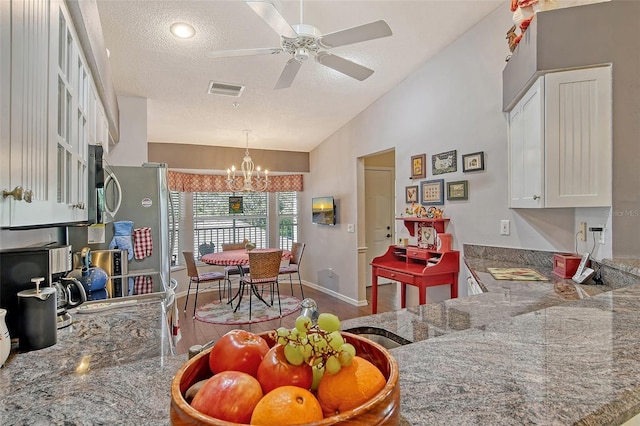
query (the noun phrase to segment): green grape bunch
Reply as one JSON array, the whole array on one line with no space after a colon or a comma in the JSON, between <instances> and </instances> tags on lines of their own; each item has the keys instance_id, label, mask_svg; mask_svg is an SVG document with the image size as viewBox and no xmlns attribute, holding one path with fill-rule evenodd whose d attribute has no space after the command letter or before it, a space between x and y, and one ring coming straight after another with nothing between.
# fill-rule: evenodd
<instances>
[{"instance_id":1,"label":"green grape bunch","mask_svg":"<svg viewBox=\"0 0 640 426\"><path fill-rule=\"evenodd\" d=\"M355 355L355 347L351 344L346 342L340 332L340 320L336 315L329 313L320 313L315 325L309 317L301 315L296 319L294 328L290 329L283 327L276 329L273 337L276 342L284 346L284 354L287 361L293 365L300 365L305 363L313 367L315 375L321 376L324 371L330 374L335 374L343 367L350 365Z\"/></svg>"}]
</instances>

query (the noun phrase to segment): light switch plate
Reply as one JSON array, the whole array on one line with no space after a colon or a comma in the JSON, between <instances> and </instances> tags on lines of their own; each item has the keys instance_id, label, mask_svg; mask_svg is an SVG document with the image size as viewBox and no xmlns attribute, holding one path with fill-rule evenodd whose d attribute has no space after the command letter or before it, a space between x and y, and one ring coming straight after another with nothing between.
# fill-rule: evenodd
<instances>
[{"instance_id":1,"label":"light switch plate","mask_svg":"<svg viewBox=\"0 0 640 426\"><path fill-rule=\"evenodd\" d=\"M350 233L354 233L355 231L355 225L353 224L347 224L347 232Z\"/></svg>"},{"instance_id":2,"label":"light switch plate","mask_svg":"<svg viewBox=\"0 0 640 426\"><path fill-rule=\"evenodd\" d=\"M508 220L501 220L501 226L500 231L501 235L509 235L510 233L510 221Z\"/></svg>"}]
</instances>

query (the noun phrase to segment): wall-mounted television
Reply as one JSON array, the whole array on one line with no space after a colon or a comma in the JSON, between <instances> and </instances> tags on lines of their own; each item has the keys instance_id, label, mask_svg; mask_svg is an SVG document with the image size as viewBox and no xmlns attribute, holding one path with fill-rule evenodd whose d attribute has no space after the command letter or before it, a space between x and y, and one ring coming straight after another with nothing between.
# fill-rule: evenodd
<instances>
[{"instance_id":1,"label":"wall-mounted television","mask_svg":"<svg viewBox=\"0 0 640 426\"><path fill-rule=\"evenodd\" d=\"M312 198L312 223L316 224L327 225L336 225L336 211L334 198L330 196L328 197L316 197Z\"/></svg>"}]
</instances>

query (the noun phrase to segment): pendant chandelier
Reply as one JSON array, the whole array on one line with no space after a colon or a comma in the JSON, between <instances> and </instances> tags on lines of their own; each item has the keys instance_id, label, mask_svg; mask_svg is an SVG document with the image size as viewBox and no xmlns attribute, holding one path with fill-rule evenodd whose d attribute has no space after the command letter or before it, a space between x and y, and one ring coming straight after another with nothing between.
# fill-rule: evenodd
<instances>
[{"instance_id":1,"label":"pendant chandelier","mask_svg":"<svg viewBox=\"0 0 640 426\"><path fill-rule=\"evenodd\" d=\"M249 152L248 147L249 143L248 139L250 130L244 130L246 137L246 147L245 154L240 169L242 174L237 176L235 166L233 166L227 170L227 186L231 192L261 192L265 191L268 185L268 170L264 170L264 176L261 176L261 167L255 167Z\"/></svg>"}]
</instances>

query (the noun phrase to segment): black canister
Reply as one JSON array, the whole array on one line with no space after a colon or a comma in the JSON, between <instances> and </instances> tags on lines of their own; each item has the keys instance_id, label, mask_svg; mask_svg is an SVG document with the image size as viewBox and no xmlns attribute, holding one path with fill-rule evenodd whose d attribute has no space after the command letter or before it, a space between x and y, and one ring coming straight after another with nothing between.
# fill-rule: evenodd
<instances>
[{"instance_id":1,"label":"black canister","mask_svg":"<svg viewBox=\"0 0 640 426\"><path fill-rule=\"evenodd\" d=\"M56 289L51 287L46 287L40 290L40 283L44 278L35 278L31 280L37 284L35 289L21 291L17 294L19 302L20 316L20 324L18 337L19 341L19 349L23 351L35 350L45 348L56 344L57 340L57 321L56 314L57 308L56 293Z\"/></svg>"}]
</instances>

